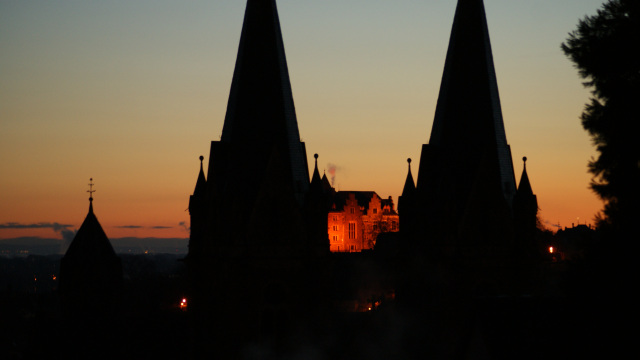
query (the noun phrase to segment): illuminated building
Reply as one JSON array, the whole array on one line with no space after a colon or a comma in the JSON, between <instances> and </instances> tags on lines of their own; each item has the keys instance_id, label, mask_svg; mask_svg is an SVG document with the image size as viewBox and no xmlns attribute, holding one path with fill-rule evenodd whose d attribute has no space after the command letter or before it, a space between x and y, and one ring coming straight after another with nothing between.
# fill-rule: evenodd
<instances>
[{"instance_id":1,"label":"illuminated building","mask_svg":"<svg viewBox=\"0 0 640 360\"><path fill-rule=\"evenodd\" d=\"M331 252L355 252L374 248L378 234L385 232L399 232L399 216L395 210L392 198L382 199L374 191L339 191L334 195L332 205L328 215L328 232Z\"/></svg>"}]
</instances>

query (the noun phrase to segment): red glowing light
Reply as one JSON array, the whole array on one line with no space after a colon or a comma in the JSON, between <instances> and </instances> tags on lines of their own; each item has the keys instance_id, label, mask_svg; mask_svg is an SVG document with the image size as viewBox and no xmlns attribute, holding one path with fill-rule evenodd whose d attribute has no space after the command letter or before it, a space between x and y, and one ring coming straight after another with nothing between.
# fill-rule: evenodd
<instances>
[{"instance_id":1,"label":"red glowing light","mask_svg":"<svg viewBox=\"0 0 640 360\"><path fill-rule=\"evenodd\" d=\"M554 253L554 249L553 246L550 246L549 248L549 252L550 254Z\"/></svg>"}]
</instances>

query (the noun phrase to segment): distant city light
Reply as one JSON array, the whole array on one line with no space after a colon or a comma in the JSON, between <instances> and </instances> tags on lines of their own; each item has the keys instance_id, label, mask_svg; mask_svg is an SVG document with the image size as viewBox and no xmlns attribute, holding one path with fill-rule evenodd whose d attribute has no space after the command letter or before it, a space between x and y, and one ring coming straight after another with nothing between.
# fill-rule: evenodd
<instances>
[{"instance_id":1,"label":"distant city light","mask_svg":"<svg viewBox=\"0 0 640 360\"><path fill-rule=\"evenodd\" d=\"M187 300L186 298L182 298L181 302L180 303L180 309L185 310L187 307Z\"/></svg>"},{"instance_id":2,"label":"distant city light","mask_svg":"<svg viewBox=\"0 0 640 360\"><path fill-rule=\"evenodd\" d=\"M550 246L549 249L549 253L552 254L554 253L554 249L553 246Z\"/></svg>"}]
</instances>

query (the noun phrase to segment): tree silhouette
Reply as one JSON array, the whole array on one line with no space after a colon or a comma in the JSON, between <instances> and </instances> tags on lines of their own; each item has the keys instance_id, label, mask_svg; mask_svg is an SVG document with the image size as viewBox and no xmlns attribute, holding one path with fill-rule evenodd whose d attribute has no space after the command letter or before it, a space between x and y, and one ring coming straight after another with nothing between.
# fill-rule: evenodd
<instances>
[{"instance_id":1,"label":"tree silhouette","mask_svg":"<svg viewBox=\"0 0 640 360\"><path fill-rule=\"evenodd\" d=\"M581 117L583 127L588 131L599 154L596 158L592 158L588 168L593 177L590 187L605 203L603 214L597 216L598 226L621 233L632 228L632 224L638 213L640 178L640 143L637 138L636 128L640 122L640 114L638 107L640 100L640 58L636 55L640 47L640 0L610 0L593 16L586 16L561 46L565 54L572 60L580 75L585 81L583 85L591 90L592 96Z\"/></svg>"}]
</instances>

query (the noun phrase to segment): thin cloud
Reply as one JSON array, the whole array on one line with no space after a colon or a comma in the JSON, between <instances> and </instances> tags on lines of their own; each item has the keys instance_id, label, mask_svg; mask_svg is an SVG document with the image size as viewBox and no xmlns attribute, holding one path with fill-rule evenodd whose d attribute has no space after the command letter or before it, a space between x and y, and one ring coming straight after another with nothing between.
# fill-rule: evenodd
<instances>
[{"instance_id":1,"label":"thin cloud","mask_svg":"<svg viewBox=\"0 0 640 360\"><path fill-rule=\"evenodd\" d=\"M28 224L23 224L15 222L8 222L0 224L0 229L23 229L46 228L50 228L57 232L68 229L69 228L74 226L70 224L61 224L56 222L52 223L48 222L44 222Z\"/></svg>"},{"instance_id":2,"label":"thin cloud","mask_svg":"<svg viewBox=\"0 0 640 360\"><path fill-rule=\"evenodd\" d=\"M174 227L170 226L149 226L131 225L125 225L121 226L114 226L115 228L126 229L141 229L145 228L152 229L170 229Z\"/></svg>"}]
</instances>

